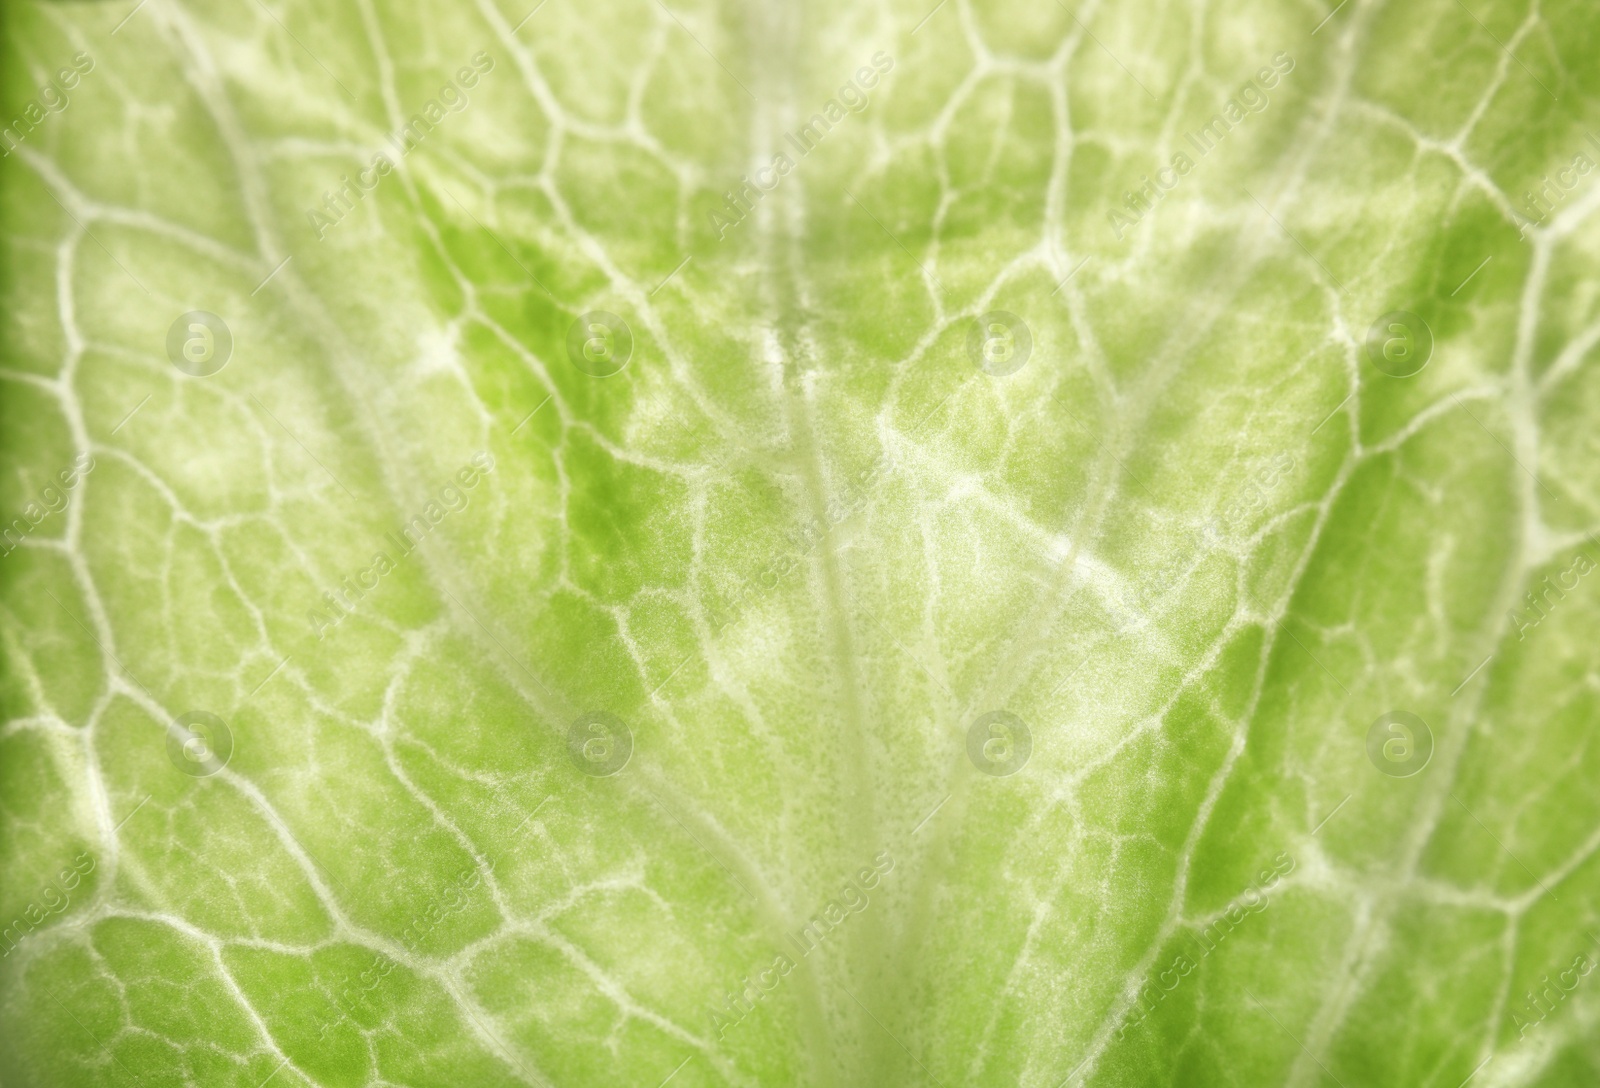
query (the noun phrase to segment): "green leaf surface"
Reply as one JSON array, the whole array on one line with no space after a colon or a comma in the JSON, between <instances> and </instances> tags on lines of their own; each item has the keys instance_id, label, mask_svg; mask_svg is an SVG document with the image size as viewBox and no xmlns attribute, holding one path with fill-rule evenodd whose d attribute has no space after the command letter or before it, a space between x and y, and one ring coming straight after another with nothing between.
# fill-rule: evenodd
<instances>
[{"instance_id":1,"label":"green leaf surface","mask_svg":"<svg viewBox=\"0 0 1600 1088\"><path fill-rule=\"evenodd\" d=\"M0 1088L578 1086L1589 1087L1600 1081L1600 678L1600 439L1600 17L1578 0L1147 3L892 0L874 5L703 0L354 0L22 0L3 9L0 406Z\"/></svg>"}]
</instances>

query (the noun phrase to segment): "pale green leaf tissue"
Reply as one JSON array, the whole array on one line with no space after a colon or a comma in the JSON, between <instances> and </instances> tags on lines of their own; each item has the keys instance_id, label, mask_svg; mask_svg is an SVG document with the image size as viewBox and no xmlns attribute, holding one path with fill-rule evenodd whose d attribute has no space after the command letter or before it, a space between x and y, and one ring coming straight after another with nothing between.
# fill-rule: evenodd
<instances>
[{"instance_id":1,"label":"pale green leaf tissue","mask_svg":"<svg viewBox=\"0 0 1600 1088\"><path fill-rule=\"evenodd\" d=\"M0 315L0 1088L430 1088L546 1086L1591 1088L1600 1082L1600 428L1600 14L1582 0L1126 0L804 0L17 0L3 18Z\"/></svg>"}]
</instances>

